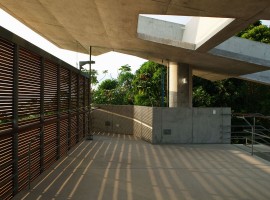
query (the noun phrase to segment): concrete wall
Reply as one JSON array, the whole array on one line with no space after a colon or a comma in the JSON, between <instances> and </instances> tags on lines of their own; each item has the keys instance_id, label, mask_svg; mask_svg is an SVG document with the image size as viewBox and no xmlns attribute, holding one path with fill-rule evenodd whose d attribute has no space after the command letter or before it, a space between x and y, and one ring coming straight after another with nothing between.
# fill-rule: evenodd
<instances>
[{"instance_id":1,"label":"concrete wall","mask_svg":"<svg viewBox=\"0 0 270 200\"><path fill-rule=\"evenodd\" d=\"M94 111L92 114L92 130L96 132L107 132L121 134L133 134L138 137L149 142L157 144L162 143L181 143L185 144L200 143L230 143L231 108L161 108L137 106L118 106L98 105L99 109Z\"/></svg>"},{"instance_id":2,"label":"concrete wall","mask_svg":"<svg viewBox=\"0 0 270 200\"><path fill-rule=\"evenodd\" d=\"M92 113L92 132L107 132L119 134L132 134L140 138L149 142L152 142L152 123L153 109L152 107L136 106L129 106L122 105L124 106L104 105L97 105L98 109L94 110Z\"/></svg>"},{"instance_id":3,"label":"concrete wall","mask_svg":"<svg viewBox=\"0 0 270 200\"><path fill-rule=\"evenodd\" d=\"M230 143L230 134L231 116L231 112L230 108L157 108L154 109L153 126L153 143L189 143L187 144L196 143Z\"/></svg>"}]
</instances>

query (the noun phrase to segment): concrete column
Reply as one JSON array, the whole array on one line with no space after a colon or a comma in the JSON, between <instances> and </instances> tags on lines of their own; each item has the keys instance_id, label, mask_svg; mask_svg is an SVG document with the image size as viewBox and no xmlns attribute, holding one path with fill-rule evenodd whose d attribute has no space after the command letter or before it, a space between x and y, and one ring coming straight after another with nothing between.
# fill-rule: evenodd
<instances>
[{"instance_id":1,"label":"concrete column","mask_svg":"<svg viewBox=\"0 0 270 200\"><path fill-rule=\"evenodd\" d=\"M192 68L187 64L182 64L171 62L169 64L169 107L192 107Z\"/></svg>"}]
</instances>

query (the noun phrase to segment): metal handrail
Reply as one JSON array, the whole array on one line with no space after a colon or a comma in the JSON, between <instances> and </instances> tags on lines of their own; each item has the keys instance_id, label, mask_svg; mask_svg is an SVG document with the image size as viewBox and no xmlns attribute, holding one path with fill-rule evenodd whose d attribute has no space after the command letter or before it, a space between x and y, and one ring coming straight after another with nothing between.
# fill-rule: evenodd
<instances>
[{"instance_id":1,"label":"metal handrail","mask_svg":"<svg viewBox=\"0 0 270 200\"><path fill-rule=\"evenodd\" d=\"M251 134L251 139L247 137L240 137L238 138L246 139L246 146L247 144L247 140L251 141L251 155L255 154L254 153L254 144L259 144L266 145L264 144L270 145L270 143L264 139L269 139L270 141L270 137L265 135L263 135L256 133L253 131L251 132L247 130L244 130L244 132ZM261 143L257 141L256 140L256 136L258 136L260 140L262 140L266 143Z\"/></svg>"},{"instance_id":2,"label":"metal handrail","mask_svg":"<svg viewBox=\"0 0 270 200\"><path fill-rule=\"evenodd\" d=\"M268 137L264 132L261 131L266 131L270 133L270 131L264 127L260 125L259 126L256 126L256 117L266 118L269 119L269 117L267 116L265 116L259 113L254 113L256 114L242 114L240 115L238 114L234 116L239 119L243 119L246 123L251 129L251 133L249 130L244 130L244 132L252 134L251 135L251 144L252 148L251 153L253 156L254 152L254 142L258 144L262 144L255 141L257 136L261 137L260 138L268 144L270 143L265 140L261 138L265 138L270 139L269 135ZM250 123L246 118L246 117L251 118L253 118L253 124ZM247 145L247 140L250 138L244 137L246 139L246 143ZM256 133L255 131L259 132L261 134ZM256 128L258 127L258 131Z\"/></svg>"},{"instance_id":3,"label":"metal handrail","mask_svg":"<svg viewBox=\"0 0 270 200\"><path fill-rule=\"evenodd\" d=\"M254 145L254 139L255 125L255 118L253 118L253 122L254 122L252 126L251 123L243 116L239 116L236 118L242 119L251 127L252 133L251 135L252 139L251 138L252 150L251 155L253 155Z\"/></svg>"},{"instance_id":4,"label":"metal handrail","mask_svg":"<svg viewBox=\"0 0 270 200\"><path fill-rule=\"evenodd\" d=\"M270 119L270 116L267 116L260 113L249 113L245 114L241 113L235 113L233 114L232 115L232 116L237 117L242 116L240 117L245 117L249 118L258 117L263 118Z\"/></svg>"}]
</instances>

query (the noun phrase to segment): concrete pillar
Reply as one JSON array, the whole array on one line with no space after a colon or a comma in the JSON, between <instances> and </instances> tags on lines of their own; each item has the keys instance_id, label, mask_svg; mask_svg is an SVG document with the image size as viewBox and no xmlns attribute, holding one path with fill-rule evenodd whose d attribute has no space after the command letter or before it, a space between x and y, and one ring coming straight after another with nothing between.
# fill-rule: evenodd
<instances>
[{"instance_id":1,"label":"concrete pillar","mask_svg":"<svg viewBox=\"0 0 270 200\"><path fill-rule=\"evenodd\" d=\"M169 107L192 107L192 68L187 64L169 62Z\"/></svg>"}]
</instances>

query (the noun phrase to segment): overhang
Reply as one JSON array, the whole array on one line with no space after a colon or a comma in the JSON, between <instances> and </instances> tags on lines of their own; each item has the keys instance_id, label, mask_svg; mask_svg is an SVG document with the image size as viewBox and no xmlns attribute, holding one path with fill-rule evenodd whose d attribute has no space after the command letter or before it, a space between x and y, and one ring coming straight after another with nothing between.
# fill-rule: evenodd
<instances>
[{"instance_id":1,"label":"overhang","mask_svg":"<svg viewBox=\"0 0 270 200\"><path fill-rule=\"evenodd\" d=\"M193 66L195 75L201 76L210 80L216 80L228 77L233 77L266 70L269 68L259 63L251 63L231 58L214 55L207 52L231 37L251 23L261 19L270 19L270 2L267 0L259 0L254 2L253 0L241 0L237 1L225 0L214 1L206 0L195 1L177 0L108 0L104 1L100 0L80 0L76 1L70 0L61 1L49 0L0 0L0 7L19 20L61 48L87 53L91 45L95 56L112 50L159 62L166 60L183 63L188 63ZM174 46L145 40L138 37L137 31L139 14L179 15L184 16L214 17L235 19L233 21L210 37L194 50L187 49L180 46Z\"/></svg>"}]
</instances>

